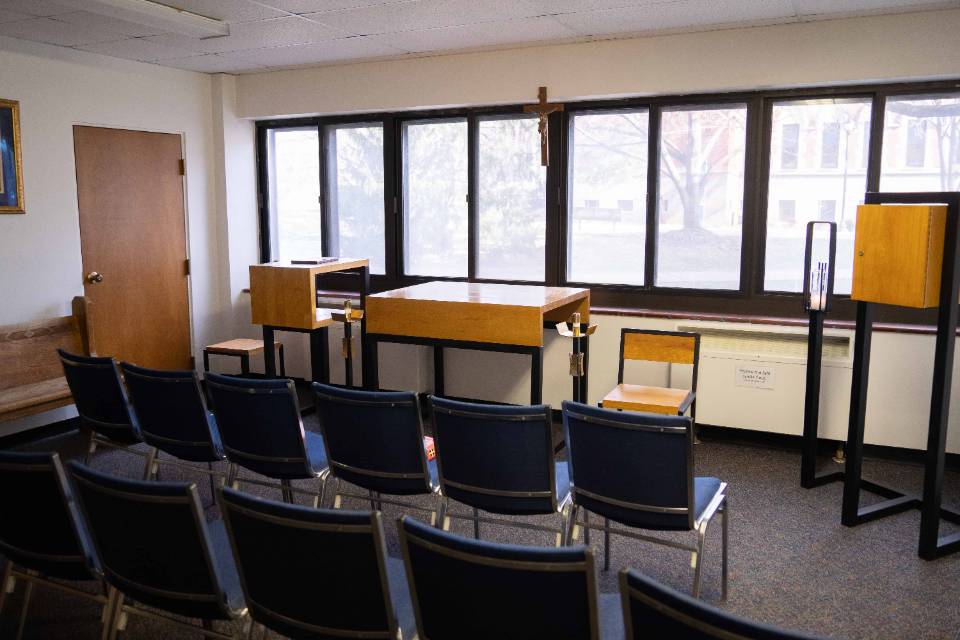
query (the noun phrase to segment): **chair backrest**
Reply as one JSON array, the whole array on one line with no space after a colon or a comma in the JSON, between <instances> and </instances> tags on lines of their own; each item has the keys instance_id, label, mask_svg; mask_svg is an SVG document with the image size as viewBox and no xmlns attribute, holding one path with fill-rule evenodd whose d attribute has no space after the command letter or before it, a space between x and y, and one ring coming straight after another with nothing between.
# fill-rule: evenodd
<instances>
[{"instance_id":1,"label":"chair backrest","mask_svg":"<svg viewBox=\"0 0 960 640\"><path fill-rule=\"evenodd\" d=\"M366 489L384 493L404 495L430 493L431 487L423 440L423 428L417 395L412 392L377 392L340 388L314 382L313 386L321 432L323 436L329 466L333 475Z\"/></svg>"},{"instance_id":2,"label":"chair backrest","mask_svg":"<svg viewBox=\"0 0 960 640\"><path fill-rule=\"evenodd\" d=\"M0 553L25 568L35 570L45 575L69 580L94 578L94 560L82 521L74 505L72 492L57 452L36 453L0 451L0 549Z\"/></svg>"},{"instance_id":3,"label":"chair backrest","mask_svg":"<svg viewBox=\"0 0 960 640\"><path fill-rule=\"evenodd\" d=\"M654 529L675 530L690 530L694 522L693 441L691 420L687 417L607 410L565 400L563 404L563 419L568 451L568 461L574 502L593 512L631 526Z\"/></svg>"},{"instance_id":4,"label":"chair backrest","mask_svg":"<svg viewBox=\"0 0 960 640\"><path fill-rule=\"evenodd\" d=\"M665 586L633 569L623 569L620 574L621 599L627 640L647 638L669 638L679 640L699 640L705 638L755 640L817 640L818 637L788 630L749 620L714 607L700 600Z\"/></svg>"},{"instance_id":5,"label":"chair backrest","mask_svg":"<svg viewBox=\"0 0 960 640\"><path fill-rule=\"evenodd\" d=\"M556 511L556 482L552 432L551 408L547 405L525 406L508 406L462 402L430 396L440 481L444 495L474 507L497 513L512 514L551 513Z\"/></svg>"},{"instance_id":6,"label":"chair backrest","mask_svg":"<svg viewBox=\"0 0 960 640\"><path fill-rule=\"evenodd\" d=\"M222 581L215 563L209 535L195 484L189 483L135 481L103 474L72 461L69 465L77 496L107 581L124 594L141 603L190 617L209 619L229 617Z\"/></svg>"},{"instance_id":7,"label":"chair backrest","mask_svg":"<svg viewBox=\"0 0 960 640\"><path fill-rule=\"evenodd\" d=\"M500 544L463 538L432 527L405 516L400 522L400 540L420 638L439 640L469 638L600 638L594 558L585 547L530 547Z\"/></svg>"},{"instance_id":8,"label":"chair backrest","mask_svg":"<svg viewBox=\"0 0 960 640\"><path fill-rule=\"evenodd\" d=\"M699 357L700 335L696 333L624 328L621 331L619 371L618 369L618 383L623 383L624 375L624 363L628 360L638 360L667 363L693 365L694 369L692 387L695 391Z\"/></svg>"},{"instance_id":9,"label":"chair backrest","mask_svg":"<svg viewBox=\"0 0 960 640\"><path fill-rule=\"evenodd\" d=\"M80 356L58 349L60 358L69 387L82 422L92 430L109 438L121 441L139 440L139 430L116 364L112 358Z\"/></svg>"},{"instance_id":10,"label":"chair backrest","mask_svg":"<svg viewBox=\"0 0 960 640\"><path fill-rule=\"evenodd\" d=\"M205 377L225 454L230 461L271 478L290 479L312 477L320 471L311 468L305 445L305 436L294 381L286 379L247 379L208 373Z\"/></svg>"},{"instance_id":11,"label":"chair backrest","mask_svg":"<svg viewBox=\"0 0 960 640\"><path fill-rule=\"evenodd\" d=\"M216 459L218 454L211 435L212 414L208 412L198 378L194 371L175 371L147 369L127 363L120 364L132 404L135 410L143 438L148 444L182 459L204 462Z\"/></svg>"},{"instance_id":12,"label":"chair backrest","mask_svg":"<svg viewBox=\"0 0 960 640\"><path fill-rule=\"evenodd\" d=\"M331 637L396 638L397 622L388 584L383 530L379 513L316 509L268 501L226 488L220 494L220 507L226 524L249 610L255 620L287 637Z\"/></svg>"}]
</instances>

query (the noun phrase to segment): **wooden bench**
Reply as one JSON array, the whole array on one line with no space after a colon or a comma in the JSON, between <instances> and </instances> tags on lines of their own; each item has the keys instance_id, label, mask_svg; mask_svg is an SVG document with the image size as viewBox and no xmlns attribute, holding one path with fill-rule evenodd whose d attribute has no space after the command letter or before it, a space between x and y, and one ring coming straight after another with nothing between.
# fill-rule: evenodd
<instances>
[{"instance_id":1,"label":"wooden bench","mask_svg":"<svg viewBox=\"0 0 960 640\"><path fill-rule=\"evenodd\" d=\"M91 350L86 324L86 301L82 296L73 299L73 315L30 323L0 327L0 423L72 404L73 402L56 349L62 348L74 353L89 354Z\"/></svg>"}]
</instances>

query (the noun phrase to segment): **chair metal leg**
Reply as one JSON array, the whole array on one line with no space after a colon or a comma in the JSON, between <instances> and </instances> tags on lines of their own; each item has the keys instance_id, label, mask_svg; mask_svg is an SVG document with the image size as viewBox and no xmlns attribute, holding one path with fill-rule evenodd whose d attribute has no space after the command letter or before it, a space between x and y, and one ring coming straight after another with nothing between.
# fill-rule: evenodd
<instances>
[{"instance_id":1,"label":"chair metal leg","mask_svg":"<svg viewBox=\"0 0 960 640\"><path fill-rule=\"evenodd\" d=\"M2 612L5 601L8 594L13 592L15 587L15 582L12 576L13 562L7 559L4 563L4 568L2 578L0 578L0 616Z\"/></svg>"},{"instance_id":2,"label":"chair metal leg","mask_svg":"<svg viewBox=\"0 0 960 640\"><path fill-rule=\"evenodd\" d=\"M694 598L700 598L703 558L704 541L706 530L706 523L703 523L697 531L697 549L694 553L694 582L692 594Z\"/></svg>"},{"instance_id":3,"label":"chair metal leg","mask_svg":"<svg viewBox=\"0 0 960 640\"><path fill-rule=\"evenodd\" d=\"M445 504L443 495L438 491L436 491L436 504L431 523L433 527L443 528L443 520L445 516Z\"/></svg>"},{"instance_id":4,"label":"chair metal leg","mask_svg":"<svg viewBox=\"0 0 960 640\"><path fill-rule=\"evenodd\" d=\"M609 528L610 524L608 518L604 518L604 570L607 571L610 567L610 530Z\"/></svg>"},{"instance_id":5,"label":"chair metal leg","mask_svg":"<svg viewBox=\"0 0 960 640\"><path fill-rule=\"evenodd\" d=\"M728 592L728 520L729 502L725 497L721 510L722 542L722 599L726 601Z\"/></svg>"},{"instance_id":6,"label":"chair metal leg","mask_svg":"<svg viewBox=\"0 0 960 640\"><path fill-rule=\"evenodd\" d=\"M282 498L285 503L291 504L295 503L293 492L290 490L291 486L291 481L285 479L281 481L281 486Z\"/></svg>"},{"instance_id":7,"label":"chair metal leg","mask_svg":"<svg viewBox=\"0 0 960 640\"><path fill-rule=\"evenodd\" d=\"M111 635L116 616L116 605L119 597L119 593L115 588L105 586L108 598L103 610L101 624L101 640L107 640Z\"/></svg>"},{"instance_id":8,"label":"chair metal leg","mask_svg":"<svg viewBox=\"0 0 960 640\"><path fill-rule=\"evenodd\" d=\"M332 508L334 509L338 509L341 507L341 503L342 499L340 495L340 489L341 481L339 477L335 477L335 481L334 494L334 498Z\"/></svg>"},{"instance_id":9,"label":"chair metal leg","mask_svg":"<svg viewBox=\"0 0 960 640\"><path fill-rule=\"evenodd\" d=\"M113 620L110 625L110 631L107 640L116 640L117 637L121 630L120 626L125 626L123 618L124 616L124 609L123 611L125 597L123 594L118 592L115 599Z\"/></svg>"},{"instance_id":10,"label":"chair metal leg","mask_svg":"<svg viewBox=\"0 0 960 640\"><path fill-rule=\"evenodd\" d=\"M146 462L143 477L143 481L149 481L154 475L155 462L158 455L158 449L155 447L151 447L146 459Z\"/></svg>"},{"instance_id":11,"label":"chair metal leg","mask_svg":"<svg viewBox=\"0 0 960 640\"><path fill-rule=\"evenodd\" d=\"M567 533L565 537L564 545L568 546L574 543L577 524L577 518L579 513L580 507L576 505L573 505L567 521Z\"/></svg>"},{"instance_id":12,"label":"chair metal leg","mask_svg":"<svg viewBox=\"0 0 960 640\"><path fill-rule=\"evenodd\" d=\"M236 464L232 463L229 463L228 469L225 482L225 486L229 486L229 487L234 489L238 489L238 487L236 479L238 474L238 470Z\"/></svg>"},{"instance_id":13,"label":"chair metal leg","mask_svg":"<svg viewBox=\"0 0 960 640\"><path fill-rule=\"evenodd\" d=\"M588 546L590 545L590 528L585 526L584 529L584 544ZM590 518L590 513L588 509L583 509L584 519L584 524L589 524Z\"/></svg>"},{"instance_id":14,"label":"chair metal leg","mask_svg":"<svg viewBox=\"0 0 960 640\"><path fill-rule=\"evenodd\" d=\"M371 510L375 511L378 510L377 503L375 499L376 495L374 491L373 490L369 490L370 502Z\"/></svg>"},{"instance_id":15,"label":"chair metal leg","mask_svg":"<svg viewBox=\"0 0 960 640\"><path fill-rule=\"evenodd\" d=\"M26 620L33 589L33 582L26 580L25 592L15 637L15 640L21 640Z\"/></svg>"},{"instance_id":16,"label":"chair metal leg","mask_svg":"<svg viewBox=\"0 0 960 640\"><path fill-rule=\"evenodd\" d=\"M480 539L480 531L479 512L477 508L473 508L474 535L474 538L478 540Z\"/></svg>"},{"instance_id":17,"label":"chair metal leg","mask_svg":"<svg viewBox=\"0 0 960 640\"><path fill-rule=\"evenodd\" d=\"M87 448L84 460L84 465L89 466L93 455L96 449L95 431L90 430L88 436Z\"/></svg>"},{"instance_id":18,"label":"chair metal leg","mask_svg":"<svg viewBox=\"0 0 960 640\"><path fill-rule=\"evenodd\" d=\"M445 531L449 531L450 525L450 518L446 514L449 507L448 500L447 496L443 496L442 498L441 515L438 520L438 527Z\"/></svg>"}]
</instances>

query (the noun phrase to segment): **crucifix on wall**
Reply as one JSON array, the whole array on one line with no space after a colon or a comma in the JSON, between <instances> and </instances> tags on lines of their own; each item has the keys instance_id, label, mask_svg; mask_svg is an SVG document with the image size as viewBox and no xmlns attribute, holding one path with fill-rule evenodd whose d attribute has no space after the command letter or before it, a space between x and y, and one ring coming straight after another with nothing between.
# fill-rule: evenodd
<instances>
[{"instance_id":1,"label":"crucifix on wall","mask_svg":"<svg viewBox=\"0 0 960 640\"><path fill-rule=\"evenodd\" d=\"M535 105L525 105L522 110L527 113L536 113L538 116L538 131L540 136L541 156L541 166L549 166L549 154L548 117L551 113L563 111L565 105L558 103L547 103L547 87L541 86L538 93L539 102Z\"/></svg>"}]
</instances>

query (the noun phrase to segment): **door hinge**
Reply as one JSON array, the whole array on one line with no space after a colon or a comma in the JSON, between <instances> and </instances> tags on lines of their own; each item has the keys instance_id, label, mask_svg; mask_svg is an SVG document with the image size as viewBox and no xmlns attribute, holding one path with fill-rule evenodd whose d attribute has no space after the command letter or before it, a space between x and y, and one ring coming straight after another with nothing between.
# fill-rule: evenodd
<instances>
[{"instance_id":1,"label":"door hinge","mask_svg":"<svg viewBox=\"0 0 960 640\"><path fill-rule=\"evenodd\" d=\"M191 270L190 259L188 258L184 260L184 275L189 276L191 275Z\"/></svg>"},{"instance_id":2,"label":"door hinge","mask_svg":"<svg viewBox=\"0 0 960 640\"><path fill-rule=\"evenodd\" d=\"M180 159L179 162L179 175L184 176L185 176L185 159Z\"/></svg>"}]
</instances>

